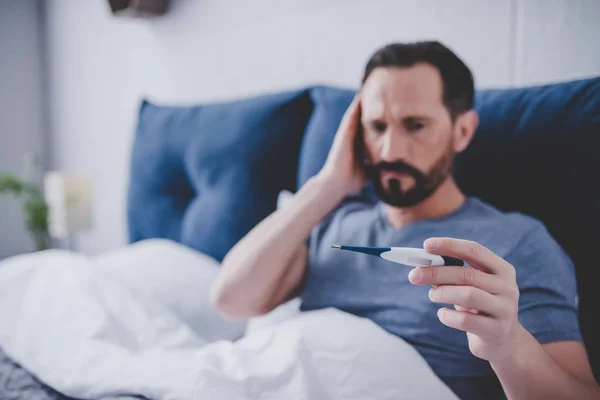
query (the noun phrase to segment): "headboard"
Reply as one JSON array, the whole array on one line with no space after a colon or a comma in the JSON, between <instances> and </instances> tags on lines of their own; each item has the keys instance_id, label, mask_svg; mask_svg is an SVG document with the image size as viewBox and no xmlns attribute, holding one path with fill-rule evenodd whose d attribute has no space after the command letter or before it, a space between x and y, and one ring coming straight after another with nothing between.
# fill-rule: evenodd
<instances>
[{"instance_id":1,"label":"headboard","mask_svg":"<svg viewBox=\"0 0 600 400\"><path fill-rule=\"evenodd\" d=\"M277 195L282 190L295 190L320 169L326 157L338 124L353 95L354 90L325 86L316 86L227 102L193 106L161 106L142 101L133 149L128 204L128 226L131 241L155 237L165 237L181 242L221 260L229 249L255 225L276 208ZM595 247L600 237L597 228L600 224L600 158L597 154L600 147L600 77L540 86L509 89L477 90L476 107L480 116L480 125L469 148L456 159L455 174L458 183L467 194L475 195L501 209L522 211L541 219L575 262L580 292L580 312L582 328L596 374L600 374L600 340L600 329L592 327L600 300L593 285L592 272L598 267Z\"/></svg>"}]
</instances>

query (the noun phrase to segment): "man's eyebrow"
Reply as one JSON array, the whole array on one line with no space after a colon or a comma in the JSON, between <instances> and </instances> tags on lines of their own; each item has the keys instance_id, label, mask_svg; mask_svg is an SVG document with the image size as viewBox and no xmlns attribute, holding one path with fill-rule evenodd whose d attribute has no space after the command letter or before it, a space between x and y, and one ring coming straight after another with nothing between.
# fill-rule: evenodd
<instances>
[{"instance_id":1,"label":"man's eyebrow","mask_svg":"<svg viewBox=\"0 0 600 400\"><path fill-rule=\"evenodd\" d=\"M432 119L434 118L424 115L410 115L402 118L403 123L404 122L409 121L421 121L426 122L434 120ZM377 122L385 122L382 117L367 117L363 119L362 118L362 123L367 124Z\"/></svg>"},{"instance_id":2,"label":"man's eyebrow","mask_svg":"<svg viewBox=\"0 0 600 400\"><path fill-rule=\"evenodd\" d=\"M382 121L383 119L383 117L366 117L362 119L363 122L367 122Z\"/></svg>"},{"instance_id":3,"label":"man's eyebrow","mask_svg":"<svg viewBox=\"0 0 600 400\"><path fill-rule=\"evenodd\" d=\"M411 116L407 116L402 119L404 121L416 120L423 121L428 121L432 120L432 118L428 116L422 115L409 115Z\"/></svg>"}]
</instances>

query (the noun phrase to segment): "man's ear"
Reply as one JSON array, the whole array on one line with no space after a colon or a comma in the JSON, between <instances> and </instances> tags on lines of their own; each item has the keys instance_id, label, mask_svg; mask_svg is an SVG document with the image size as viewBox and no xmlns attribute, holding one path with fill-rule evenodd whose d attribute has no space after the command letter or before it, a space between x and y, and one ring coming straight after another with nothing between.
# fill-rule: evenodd
<instances>
[{"instance_id":1,"label":"man's ear","mask_svg":"<svg viewBox=\"0 0 600 400\"><path fill-rule=\"evenodd\" d=\"M455 123L454 142L454 149L457 153L465 150L468 146L479 124L479 118L477 113L475 110L471 109L458 117Z\"/></svg>"}]
</instances>

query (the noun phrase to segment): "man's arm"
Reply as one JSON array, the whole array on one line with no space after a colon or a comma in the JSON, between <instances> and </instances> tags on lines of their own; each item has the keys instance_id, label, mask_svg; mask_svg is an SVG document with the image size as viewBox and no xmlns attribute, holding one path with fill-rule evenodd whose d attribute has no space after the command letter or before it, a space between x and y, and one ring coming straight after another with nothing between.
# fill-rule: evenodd
<instances>
[{"instance_id":1,"label":"man's arm","mask_svg":"<svg viewBox=\"0 0 600 400\"><path fill-rule=\"evenodd\" d=\"M341 194L332 190L327 181L320 176L316 176L307 182L285 207L276 211L260 223L239 242L226 256L221 265L221 272L211 290L211 301L218 311L232 318L246 318L266 313L286 301L301 283L306 267L306 246L304 242L317 223L337 206L342 199Z\"/></svg>"},{"instance_id":2,"label":"man's arm","mask_svg":"<svg viewBox=\"0 0 600 400\"><path fill-rule=\"evenodd\" d=\"M450 238L431 238L424 243L425 249L431 253L464 259L473 268L457 267L425 267L412 269L408 277L413 284L433 286L429 294L431 300L437 303L454 304L456 309L443 307L438 312L438 317L443 324L466 332L471 352L476 356L489 361L500 381L509 400L550 399L600 399L600 388L592 377L584 346L574 341L556 342L542 346L520 323L518 318L519 294L514 266L478 243Z\"/></svg>"},{"instance_id":3,"label":"man's arm","mask_svg":"<svg viewBox=\"0 0 600 400\"><path fill-rule=\"evenodd\" d=\"M231 249L222 262L220 274L211 289L211 302L218 311L232 318L246 318L267 313L293 296L302 283L306 268L307 250L304 243L313 228L326 216L349 194L356 192L365 185L364 171L354 158L354 142L360 114L359 98L357 96L346 112L340 124L326 162L321 171L304 185L285 207L276 211L259 224Z\"/></svg>"},{"instance_id":4,"label":"man's arm","mask_svg":"<svg viewBox=\"0 0 600 400\"><path fill-rule=\"evenodd\" d=\"M581 343L572 341L554 343L542 345L523 328L517 341L518 345L513 348L510 355L491 364L503 387L508 399L512 400L525 399L600 399L600 389L591 372L585 349Z\"/></svg>"}]
</instances>

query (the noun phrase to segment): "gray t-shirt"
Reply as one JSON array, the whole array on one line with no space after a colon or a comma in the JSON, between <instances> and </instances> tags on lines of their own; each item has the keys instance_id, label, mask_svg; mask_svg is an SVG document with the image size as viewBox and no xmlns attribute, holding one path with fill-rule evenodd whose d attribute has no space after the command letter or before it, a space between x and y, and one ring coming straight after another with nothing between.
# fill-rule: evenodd
<instances>
[{"instance_id":1,"label":"gray t-shirt","mask_svg":"<svg viewBox=\"0 0 600 400\"><path fill-rule=\"evenodd\" d=\"M418 221L400 229L394 229L386 219L384 204L348 199L313 230L309 239L308 275L301 297L303 311L333 307L373 321L387 331L402 338L415 347L427 361L437 375L462 399L492 399L503 394L501 387L488 362L474 356L469 350L466 333L445 326L437 319L437 310L444 305L431 302L428 297L429 286L415 286L408 281L409 267L364 254L331 250L329 244L422 247L425 239L434 236L444 236L477 241L514 265L520 290L519 321L541 343L568 340L581 340L577 311L577 295L574 268L570 260L539 221L519 213L504 213L474 197L467 199L463 206L448 216L438 219Z\"/></svg>"}]
</instances>

